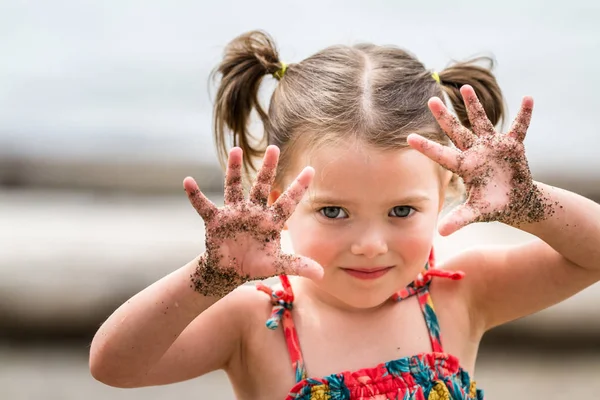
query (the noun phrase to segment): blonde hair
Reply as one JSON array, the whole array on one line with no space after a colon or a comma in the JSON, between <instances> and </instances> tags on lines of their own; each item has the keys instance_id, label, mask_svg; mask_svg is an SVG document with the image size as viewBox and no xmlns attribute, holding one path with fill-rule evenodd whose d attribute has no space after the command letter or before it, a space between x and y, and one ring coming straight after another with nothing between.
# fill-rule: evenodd
<instances>
[{"instance_id":1,"label":"blonde hair","mask_svg":"<svg viewBox=\"0 0 600 400\"><path fill-rule=\"evenodd\" d=\"M457 62L438 73L439 83L417 58L398 47L367 44L328 47L297 63L286 65L281 62L273 39L263 31L251 31L239 36L229 43L225 50L223 60L213 72L213 77L221 77L214 108L214 132L221 164L225 165L230 134L233 146L240 146L244 152L244 169L248 176L256 171L255 160L263 154L268 143L277 145L281 151L276 183L281 189L283 180L294 161L295 153L320 144L353 139L380 149L399 149L407 147L406 137L411 133L418 133L438 143L450 145L449 139L441 129L426 104L433 95L442 98L446 94L456 114L464 126L470 126L459 88L467 83L473 87L491 121L495 125L504 117L504 102L502 93L491 70L494 64L492 59L483 57L463 62ZM261 106L258 95L261 82L265 75L276 75L279 81L273 93L267 113ZM255 141L248 129L252 111L257 113L264 127L263 135ZM450 185L455 188L459 183L455 176ZM483 61L490 63L487 68L477 65Z\"/></svg>"}]
</instances>

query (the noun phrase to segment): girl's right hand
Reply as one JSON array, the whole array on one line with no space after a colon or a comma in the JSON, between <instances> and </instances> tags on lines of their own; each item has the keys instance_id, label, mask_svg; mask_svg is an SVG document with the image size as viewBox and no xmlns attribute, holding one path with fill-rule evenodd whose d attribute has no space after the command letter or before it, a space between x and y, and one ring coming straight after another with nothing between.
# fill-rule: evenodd
<instances>
[{"instance_id":1,"label":"girl's right hand","mask_svg":"<svg viewBox=\"0 0 600 400\"><path fill-rule=\"evenodd\" d=\"M184 180L184 187L191 203L206 223L206 252L201 256L196 272L191 278L194 289L206 296L222 297L240 285L251 280L263 279L283 274L304 276L313 279L321 279L324 270L316 261L305 257L282 253L280 244L281 232L286 222L305 193L314 175L314 170L310 167L306 167L291 185L271 206L266 205L274 178L280 150L275 146L269 146L266 151L263 163L251 190L249 199L244 199L241 176L242 164L242 150L236 147L230 150L225 185L225 206L219 209L202 194L193 178L189 177Z\"/></svg>"}]
</instances>

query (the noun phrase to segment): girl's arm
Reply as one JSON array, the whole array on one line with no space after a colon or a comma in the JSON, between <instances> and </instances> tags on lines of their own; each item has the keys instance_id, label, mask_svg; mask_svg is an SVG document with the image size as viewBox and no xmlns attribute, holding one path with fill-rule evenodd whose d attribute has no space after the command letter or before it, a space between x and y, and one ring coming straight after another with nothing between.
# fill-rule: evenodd
<instances>
[{"instance_id":1,"label":"girl's arm","mask_svg":"<svg viewBox=\"0 0 600 400\"><path fill-rule=\"evenodd\" d=\"M533 100L529 97L524 98L519 112L510 130L504 134L497 133L471 87L464 85L461 91L473 130L469 130L450 114L442 102L435 98L429 101L430 110L458 148L445 147L416 135L410 135L408 141L411 146L463 178L468 194L467 201L449 215L441 222L439 230L442 235L448 235L470 223L498 221L534 234L539 240L519 246L473 250L459 255L447 262L446 268L465 270L467 276L462 287L466 295L475 334L479 334L490 328L546 308L569 297L600 280L600 205L576 194L533 181L528 165L523 142L531 119Z\"/></svg>"},{"instance_id":2,"label":"girl's arm","mask_svg":"<svg viewBox=\"0 0 600 400\"><path fill-rule=\"evenodd\" d=\"M307 167L273 204L267 204L280 151L271 145L266 152L262 167L248 199L244 198L241 181L242 150L238 148L232 149L229 157L225 189L225 206L219 209L205 197L191 178L184 180L184 187L192 204L205 221L206 233L206 252L196 259L145 289L120 307L101 327L93 339L90 356L90 368L93 375L99 380L113 386L130 387L164 384L189 379L226 366L240 347L241 338L249 313L259 295L249 287L238 287L247 281L267 278L281 274L298 275L319 279L323 273L322 267L308 258L281 253L280 232L310 183L314 172Z\"/></svg>"},{"instance_id":3,"label":"girl's arm","mask_svg":"<svg viewBox=\"0 0 600 400\"><path fill-rule=\"evenodd\" d=\"M225 367L235 353L244 322L242 313L238 312L243 300L243 293L235 291L221 299L204 296L192 290L190 276L195 273L198 258L158 281L134 296L115 311L102 325L92 341L90 353L90 371L96 379L111 386L124 387L135 387L165 384L188 379Z\"/></svg>"},{"instance_id":4,"label":"girl's arm","mask_svg":"<svg viewBox=\"0 0 600 400\"><path fill-rule=\"evenodd\" d=\"M466 271L465 286L468 294L471 313L476 330L481 333L494 327L547 308L568 298L600 280L600 205L574 193L540 183L535 184L545 194L550 202L555 205L552 215L541 221L523 225L519 228L536 236L540 239L518 246L475 249L464 253L449 261L448 267Z\"/></svg>"}]
</instances>

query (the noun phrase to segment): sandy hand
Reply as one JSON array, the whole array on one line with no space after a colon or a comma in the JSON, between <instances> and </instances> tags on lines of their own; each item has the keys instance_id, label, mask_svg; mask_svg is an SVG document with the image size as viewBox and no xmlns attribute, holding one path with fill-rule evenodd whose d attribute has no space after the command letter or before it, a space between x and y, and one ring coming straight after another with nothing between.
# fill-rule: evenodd
<instances>
[{"instance_id":1,"label":"sandy hand","mask_svg":"<svg viewBox=\"0 0 600 400\"><path fill-rule=\"evenodd\" d=\"M234 148L230 151L225 186L225 206L219 209L202 194L194 180L189 177L184 180L184 187L191 203L204 220L206 227L206 250L201 258L195 274L191 276L193 288L204 295L222 297L243 283L252 280L263 279L282 274L299 275L315 279L322 277L323 271L320 265L309 258L282 253L280 243L281 230L306 191L314 175L314 170L309 167L305 168L291 185L270 207L266 204L274 179L280 150L274 146L269 146L266 151L262 167L252 188L248 199L244 198L241 175L242 165L242 149Z\"/></svg>"},{"instance_id":2,"label":"sandy hand","mask_svg":"<svg viewBox=\"0 0 600 400\"><path fill-rule=\"evenodd\" d=\"M461 177L465 184L468 196L466 202L444 218L439 227L440 234L448 235L473 222L499 221L513 226L540 221L553 212L543 194L533 181L525 154L523 142L531 119L533 101L531 97L524 98L519 112L510 130L505 134L497 133L489 120L472 87L466 85L461 88L472 129L467 129L450 113L439 98L432 98L429 102L429 107L440 125L456 146L452 148L435 143L415 134L411 134L408 138L409 145Z\"/></svg>"}]
</instances>

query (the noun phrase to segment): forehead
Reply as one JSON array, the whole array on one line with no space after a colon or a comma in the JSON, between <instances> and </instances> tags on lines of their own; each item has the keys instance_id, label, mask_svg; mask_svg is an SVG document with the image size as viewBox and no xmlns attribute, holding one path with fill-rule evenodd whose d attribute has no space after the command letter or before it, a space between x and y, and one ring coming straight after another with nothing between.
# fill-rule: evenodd
<instances>
[{"instance_id":1,"label":"forehead","mask_svg":"<svg viewBox=\"0 0 600 400\"><path fill-rule=\"evenodd\" d=\"M360 196L372 197L379 196L396 196L408 191L438 191L440 182L440 167L434 162L417 151L410 148L384 150L358 143L332 145L312 149L300 157L298 172L305 166L310 165L315 169L315 176L310 191L333 191L345 197Z\"/></svg>"}]
</instances>

